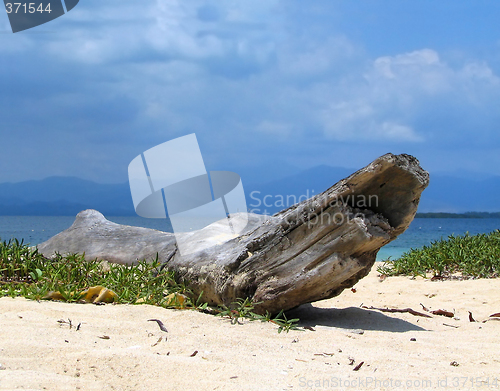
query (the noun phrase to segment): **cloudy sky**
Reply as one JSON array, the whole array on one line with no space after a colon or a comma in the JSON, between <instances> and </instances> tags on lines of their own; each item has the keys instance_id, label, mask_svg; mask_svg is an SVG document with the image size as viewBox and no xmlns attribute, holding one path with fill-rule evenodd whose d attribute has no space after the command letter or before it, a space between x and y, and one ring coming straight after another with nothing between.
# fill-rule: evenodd
<instances>
[{"instance_id":1,"label":"cloudy sky","mask_svg":"<svg viewBox=\"0 0 500 391\"><path fill-rule=\"evenodd\" d=\"M451 172L461 176L477 173L500 175L500 3L496 0L416 0L82 0L70 13L44 25L13 35L6 13L0 19L0 182L39 179L56 175L76 176L105 183L126 182L128 163L145 149L195 131L208 169L284 171L305 169L321 164L358 169L386 152L414 154L429 172Z\"/></svg>"}]
</instances>

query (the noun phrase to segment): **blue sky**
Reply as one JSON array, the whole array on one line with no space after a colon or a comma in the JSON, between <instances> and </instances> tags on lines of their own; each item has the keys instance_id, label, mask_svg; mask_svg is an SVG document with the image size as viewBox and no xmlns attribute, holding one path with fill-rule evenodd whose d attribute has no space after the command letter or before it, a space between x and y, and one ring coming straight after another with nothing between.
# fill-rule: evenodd
<instances>
[{"instance_id":1,"label":"blue sky","mask_svg":"<svg viewBox=\"0 0 500 391\"><path fill-rule=\"evenodd\" d=\"M143 151L172 138L195 132L208 169L271 171L306 169L321 164L358 169L386 152L413 154L430 173L444 172L500 175L500 1L316 0L150 0L82 0L72 11L50 23L12 35L6 13L0 19L0 182L39 179L56 175L76 176L105 183L126 182L128 162Z\"/></svg>"}]
</instances>

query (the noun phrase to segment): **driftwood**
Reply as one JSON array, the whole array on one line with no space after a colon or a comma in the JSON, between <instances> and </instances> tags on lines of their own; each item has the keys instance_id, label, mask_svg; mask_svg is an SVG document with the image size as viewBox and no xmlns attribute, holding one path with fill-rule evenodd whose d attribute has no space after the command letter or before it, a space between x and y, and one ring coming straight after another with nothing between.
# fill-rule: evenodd
<instances>
[{"instance_id":1,"label":"driftwood","mask_svg":"<svg viewBox=\"0 0 500 391\"><path fill-rule=\"evenodd\" d=\"M409 313L415 316L419 316L428 318L432 318L432 316L416 311L410 308L398 309L400 308L379 308L371 306L370 307L366 306L362 306L363 309L377 310L381 312L398 313Z\"/></svg>"},{"instance_id":2,"label":"driftwood","mask_svg":"<svg viewBox=\"0 0 500 391\"><path fill-rule=\"evenodd\" d=\"M262 313L268 311L272 313L293 308L301 304L334 297L369 273L379 249L405 231L414 218L421 194L428 184L429 176L419 165L418 160L411 156L386 154L320 194L267 218L248 213L248 224L245 231L237 237L221 243L210 242L217 234L217 222L195 233L195 239L203 245L201 250L183 256L178 252L174 235L150 229L119 225L106 220L99 212L92 210L80 212L71 227L38 246L39 251L47 256L59 253L85 253L88 260L96 258L129 265L139 259L159 258L168 269L175 271L176 278L186 282L196 297L203 291L203 299L211 305L230 304L240 298L250 298L257 303L255 310Z\"/></svg>"}]
</instances>

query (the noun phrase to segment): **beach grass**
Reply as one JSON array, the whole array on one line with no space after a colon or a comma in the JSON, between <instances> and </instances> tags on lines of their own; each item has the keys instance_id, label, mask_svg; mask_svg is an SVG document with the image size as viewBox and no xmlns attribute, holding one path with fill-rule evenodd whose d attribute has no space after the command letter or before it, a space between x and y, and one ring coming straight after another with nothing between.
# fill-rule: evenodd
<instances>
[{"instance_id":1,"label":"beach grass","mask_svg":"<svg viewBox=\"0 0 500 391\"><path fill-rule=\"evenodd\" d=\"M241 319L267 321L276 324L279 332L297 329L298 319L287 319L283 311L274 317L269 314L261 315L253 312L255 304L248 299L238 301L228 306L210 306L202 301L201 294L193 301L193 294L185 284L176 280L173 273L162 267L157 258L154 262L140 261L134 265L124 265L93 260L86 260L82 254L75 254L64 256L56 255L54 259L48 259L35 249L16 239L0 242L0 296L23 297L34 300L40 300L57 298L69 302L81 302L84 295L84 291L91 287L101 286L113 291L116 295L115 302L125 304L148 304L166 308L193 309L228 318L234 324L241 323Z\"/></svg>"},{"instance_id":2,"label":"beach grass","mask_svg":"<svg viewBox=\"0 0 500 391\"><path fill-rule=\"evenodd\" d=\"M487 234L469 235L469 233L459 236L452 235L445 239L432 242L429 246L411 250L403 254L400 258L393 260L387 259L382 265L377 268L378 273L388 276L406 275L426 277L429 272L435 278L497 278L500 274L500 229Z\"/></svg>"}]
</instances>

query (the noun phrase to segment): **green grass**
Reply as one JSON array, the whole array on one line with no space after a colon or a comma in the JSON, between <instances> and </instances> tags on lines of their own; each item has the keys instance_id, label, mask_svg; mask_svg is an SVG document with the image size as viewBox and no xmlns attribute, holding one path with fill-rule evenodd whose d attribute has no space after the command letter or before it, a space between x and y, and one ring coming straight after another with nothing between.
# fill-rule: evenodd
<instances>
[{"instance_id":1,"label":"green grass","mask_svg":"<svg viewBox=\"0 0 500 391\"><path fill-rule=\"evenodd\" d=\"M219 308L221 308L217 314L219 316L228 317L231 321L232 324L240 323L240 319L259 320L263 322L271 322L278 325L278 334L283 331L287 332L291 330L303 330L298 328L297 323L300 319L288 319L282 310L273 318L268 312L264 315L254 313L253 311L255 303L251 302L248 298L244 299L240 299L229 307L225 306Z\"/></svg>"},{"instance_id":2,"label":"green grass","mask_svg":"<svg viewBox=\"0 0 500 391\"><path fill-rule=\"evenodd\" d=\"M39 300L44 298L51 291L59 291L67 301L78 301L80 297L79 293L89 287L101 285L117 293L119 303L128 303L133 304L139 302L161 306L166 306L165 294L176 293L187 293L186 287L175 282L172 273L164 271L158 272L160 264L158 261L149 263L143 261L131 267L117 264L107 264L96 260L92 261L85 261L84 256L75 254L64 257L58 255L55 259L50 260L17 240L0 243L0 296L22 296L30 299Z\"/></svg>"},{"instance_id":3,"label":"green grass","mask_svg":"<svg viewBox=\"0 0 500 391\"><path fill-rule=\"evenodd\" d=\"M92 286L100 285L115 292L118 297L117 303L140 304L147 304L170 308L179 308L166 297L173 293L183 294L192 298L192 293L185 284L179 283L174 279L173 273L161 268L161 263L157 260L153 262L140 261L136 265L130 266L102 262L97 260L86 261L83 255L76 254L65 256L58 255L53 259L47 259L36 250L15 239L7 242L0 242L0 296L21 297L36 300L44 299L49 292L59 292L67 302L75 302L80 300L82 291ZM185 307L229 318L233 324L241 323L239 319L268 321L276 324L279 332L297 329L297 319L288 320L282 311L276 317L254 314L254 304L248 299L240 300L229 307L209 307L207 303L202 303L201 296L195 301L188 299Z\"/></svg>"},{"instance_id":4,"label":"green grass","mask_svg":"<svg viewBox=\"0 0 500 391\"><path fill-rule=\"evenodd\" d=\"M447 240L433 241L430 246L425 246L418 249L413 249L403 254L399 259L386 261L376 269L379 273L389 276L402 275L421 276L425 277L427 273L431 273L436 277L448 278L453 275L465 278L494 278L500 276L500 231L496 230L488 234L480 234L472 236L467 233L462 236L449 236Z\"/></svg>"}]
</instances>

